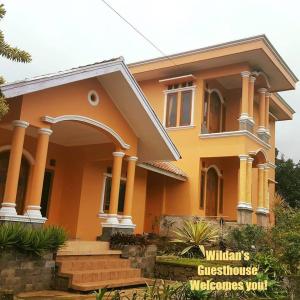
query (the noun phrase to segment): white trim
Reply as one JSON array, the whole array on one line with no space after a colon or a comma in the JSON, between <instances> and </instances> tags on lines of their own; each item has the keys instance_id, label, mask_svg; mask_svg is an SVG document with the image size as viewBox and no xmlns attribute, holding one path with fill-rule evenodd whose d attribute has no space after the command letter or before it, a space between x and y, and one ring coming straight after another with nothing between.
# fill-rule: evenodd
<instances>
[{"instance_id":1,"label":"white trim","mask_svg":"<svg viewBox=\"0 0 300 300\"><path fill-rule=\"evenodd\" d=\"M26 215L30 218L41 219L43 218L41 212L41 207L39 206L28 205L27 208L25 215Z\"/></svg>"},{"instance_id":2,"label":"white trim","mask_svg":"<svg viewBox=\"0 0 300 300\"><path fill-rule=\"evenodd\" d=\"M266 94L268 91L269 90L265 88L261 88L256 91L261 94Z\"/></svg>"},{"instance_id":3,"label":"white trim","mask_svg":"<svg viewBox=\"0 0 300 300\"><path fill-rule=\"evenodd\" d=\"M206 139L215 138L229 137L238 136L246 136L250 138L263 146L269 150L271 147L269 144L263 141L252 133L247 130L241 130L237 131L222 132L214 133L210 133L204 134L200 133L198 137Z\"/></svg>"},{"instance_id":4,"label":"white trim","mask_svg":"<svg viewBox=\"0 0 300 300\"><path fill-rule=\"evenodd\" d=\"M216 172L219 178L223 178L223 176L221 172L217 166L215 165L211 165L207 168L203 168L203 170L207 173L210 169L214 169Z\"/></svg>"},{"instance_id":5,"label":"white trim","mask_svg":"<svg viewBox=\"0 0 300 300\"><path fill-rule=\"evenodd\" d=\"M174 131L187 129L191 129L197 127L194 125L186 125L188 126L184 126L170 127L166 127L166 130L169 131Z\"/></svg>"},{"instance_id":6,"label":"white trim","mask_svg":"<svg viewBox=\"0 0 300 300\"><path fill-rule=\"evenodd\" d=\"M34 165L35 164L35 160L33 156L32 156L30 152L23 148L22 153L24 156L28 161L31 165ZM11 145L2 145L4 146L0 146L0 153L3 152L7 151L11 151Z\"/></svg>"},{"instance_id":7,"label":"white trim","mask_svg":"<svg viewBox=\"0 0 300 300\"><path fill-rule=\"evenodd\" d=\"M116 133L113 129L106 125L98 121L84 116L78 115L61 115L63 116L54 117L46 116L42 117L42 121L52 124L54 124L65 121L76 121L86 123L101 129L111 134L120 144L124 149L130 149L130 145L126 144L125 142L118 133Z\"/></svg>"},{"instance_id":8,"label":"white trim","mask_svg":"<svg viewBox=\"0 0 300 300\"><path fill-rule=\"evenodd\" d=\"M123 152L114 152L111 154L115 157L121 157L121 158L125 156L125 153Z\"/></svg>"},{"instance_id":9,"label":"white trim","mask_svg":"<svg viewBox=\"0 0 300 300\"><path fill-rule=\"evenodd\" d=\"M3 217L16 217L17 215L16 209L16 205L15 203L7 202L2 202L0 210L0 218Z\"/></svg>"},{"instance_id":10,"label":"white trim","mask_svg":"<svg viewBox=\"0 0 300 300\"><path fill-rule=\"evenodd\" d=\"M88 97L88 103L89 101L90 105L94 106L98 106L99 102L99 97L98 93L94 90L90 90L88 93L87 99ZM96 99L94 102L91 98L91 96L93 95L93 93L96 98Z\"/></svg>"},{"instance_id":11,"label":"white trim","mask_svg":"<svg viewBox=\"0 0 300 300\"><path fill-rule=\"evenodd\" d=\"M44 134L50 136L53 132L51 129L47 128L40 128L38 131L39 134Z\"/></svg>"},{"instance_id":12,"label":"white trim","mask_svg":"<svg viewBox=\"0 0 300 300\"><path fill-rule=\"evenodd\" d=\"M138 159L138 157L134 156L130 156L125 159L127 161L137 161Z\"/></svg>"},{"instance_id":13,"label":"white trim","mask_svg":"<svg viewBox=\"0 0 300 300\"><path fill-rule=\"evenodd\" d=\"M251 73L250 71L245 71L241 72L241 77L250 77Z\"/></svg>"},{"instance_id":14,"label":"white trim","mask_svg":"<svg viewBox=\"0 0 300 300\"><path fill-rule=\"evenodd\" d=\"M12 125L15 127L27 128L30 124L28 122L20 120L14 120L13 122L12 120Z\"/></svg>"},{"instance_id":15,"label":"white trim","mask_svg":"<svg viewBox=\"0 0 300 300\"><path fill-rule=\"evenodd\" d=\"M188 128L195 127L194 122L194 117L195 95L196 85L192 85L194 86L189 86L182 88L173 89L169 90L164 90L163 92L165 96L164 97L164 109L163 124L166 130L177 130L184 129ZM167 100L168 94L179 93L177 92L182 92L185 91L192 91L191 108L191 118L190 125L179 126L171 127L166 127L166 122L167 104ZM177 101L179 101L178 94L177 96ZM181 109L181 106L178 108ZM180 103L181 105L181 100Z\"/></svg>"},{"instance_id":16,"label":"white trim","mask_svg":"<svg viewBox=\"0 0 300 300\"><path fill-rule=\"evenodd\" d=\"M249 153L250 155L255 156L260 152L262 152L262 153L264 156L266 163L268 159L268 158L266 150L262 148L259 149L255 151L250 151Z\"/></svg>"},{"instance_id":17,"label":"white trim","mask_svg":"<svg viewBox=\"0 0 300 300\"><path fill-rule=\"evenodd\" d=\"M249 203L241 201L241 202L238 203L237 209L240 210L246 210L253 211L252 205Z\"/></svg>"},{"instance_id":18,"label":"white trim","mask_svg":"<svg viewBox=\"0 0 300 300\"><path fill-rule=\"evenodd\" d=\"M256 214L261 214L266 215L270 212L269 211L267 208L259 207L256 209Z\"/></svg>"},{"instance_id":19,"label":"white trim","mask_svg":"<svg viewBox=\"0 0 300 300\"><path fill-rule=\"evenodd\" d=\"M214 93L213 92L217 93L220 99L222 104L226 103L225 102L222 94L219 89L215 88L209 89L210 88L206 88L205 91L206 91L210 94Z\"/></svg>"},{"instance_id":20,"label":"white trim","mask_svg":"<svg viewBox=\"0 0 300 300\"><path fill-rule=\"evenodd\" d=\"M247 161L249 157L248 155L242 154L243 155L238 155L241 162L242 161Z\"/></svg>"},{"instance_id":21,"label":"white trim","mask_svg":"<svg viewBox=\"0 0 300 300\"><path fill-rule=\"evenodd\" d=\"M163 170L159 168L142 163L138 163L137 166L147 170L155 172L169 177L174 178L181 181L186 181L188 180L184 177L170 172L165 170Z\"/></svg>"}]
</instances>

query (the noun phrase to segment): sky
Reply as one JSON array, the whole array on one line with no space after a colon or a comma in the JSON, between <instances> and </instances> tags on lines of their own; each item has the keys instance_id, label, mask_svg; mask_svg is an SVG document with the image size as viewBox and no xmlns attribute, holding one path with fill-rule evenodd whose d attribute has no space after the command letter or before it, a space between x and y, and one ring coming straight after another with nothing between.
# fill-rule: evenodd
<instances>
[{"instance_id":1,"label":"sky","mask_svg":"<svg viewBox=\"0 0 300 300\"><path fill-rule=\"evenodd\" d=\"M33 61L29 64L16 63L0 58L0 72L7 81L13 81L101 61L115 57L123 56L128 63L160 56L161 54L107 7L102 0L88 0L84 1L72 0L3 0L7 13L0 25L5 34L6 41L13 45L28 51L32 55ZM208 1L192 0L154 0L150 1L140 0L105 0L161 49L167 55L261 34L266 34L279 53L296 75L300 78L300 1L290 0L253 0L249 1L227 0L212 0ZM300 161L300 113L295 113L293 121L278 122L276 126L276 146L285 157ZM282 92L281 96L293 107L296 112L300 112L300 85L298 90Z\"/></svg>"}]
</instances>

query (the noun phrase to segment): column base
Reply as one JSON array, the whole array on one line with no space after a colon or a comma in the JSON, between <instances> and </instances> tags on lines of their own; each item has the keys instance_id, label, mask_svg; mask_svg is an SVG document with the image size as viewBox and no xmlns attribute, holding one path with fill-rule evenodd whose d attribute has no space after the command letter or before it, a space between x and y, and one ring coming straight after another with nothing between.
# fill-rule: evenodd
<instances>
[{"instance_id":1,"label":"column base","mask_svg":"<svg viewBox=\"0 0 300 300\"><path fill-rule=\"evenodd\" d=\"M241 202L243 203L239 203L237 207L237 220L238 224L252 224L252 214L253 210L251 205L249 203Z\"/></svg>"},{"instance_id":2,"label":"column base","mask_svg":"<svg viewBox=\"0 0 300 300\"><path fill-rule=\"evenodd\" d=\"M253 133L254 125L255 124L253 118L249 117L248 115L246 116L247 115L243 115L238 119L239 121L239 129L242 130L246 130L252 133Z\"/></svg>"},{"instance_id":3,"label":"column base","mask_svg":"<svg viewBox=\"0 0 300 300\"><path fill-rule=\"evenodd\" d=\"M260 226L267 227L269 224L269 220L268 216L269 214L269 210L265 208L257 208L256 212L257 218L257 224Z\"/></svg>"},{"instance_id":4,"label":"column base","mask_svg":"<svg viewBox=\"0 0 300 300\"><path fill-rule=\"evenodd\" d=\"M125 225L126 227L126 225L130 226L134 226L135 228L135 226L132 221L132 217L130 216L126 216L122 215L124 216L119 216L120 220L120 225Z\"/></svg>"},{"instance_id":5,"label":"column base","mask_svg":"<svg viewBox=\"0 0 300 300\"><path fill-rule=\"evenodd\" d=\"M262 127L260 127L257 131L257 136L263 141L269 144L270 136L270 135L269 131Z\"/></svg>"},{"instance_id":6,"label":"column base","mask_svg":"<svg viewBox=\"0 0 300 300\"><path fill-rule=\"evenodd\" d=\"M121 224L113 226L114 225L108 226L110 225L106 223L102 223L102 235L98 237L97 236L97 240L104 241L109 241L112 235L113 235L116 233L133 234L134 230L134 229L136 225L132 224L131 226L129 225L123 225Z\"/></svg>"},{"instance_id":7,"label":"column base","mask_svg":"<svg viewBox=\"0 0 300 300\"><path fill-rule=\"evenodd\" d=\"M0 218L16 217L17 216L16 207L15 209L16 205L17 204L8 202L3 202L1 205L0 214Z\"/></svg>"}]
</instances>

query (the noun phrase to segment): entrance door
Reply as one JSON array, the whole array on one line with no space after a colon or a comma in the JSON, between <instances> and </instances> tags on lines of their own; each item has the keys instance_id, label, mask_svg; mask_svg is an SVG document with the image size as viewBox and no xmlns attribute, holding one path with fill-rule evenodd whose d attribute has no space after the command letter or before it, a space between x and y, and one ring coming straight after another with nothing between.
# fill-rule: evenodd
<instances>
[{"instance_id":1,"label":"entrance door","mask_svg":"<svg viewBox=\"0 0 300 300\"><path fill-rule=\"evenodd\" d=\"M210 168L207 173L206 202L206 216L216 217L217 216L218 198L218 175L215 169L214 168Z\"/></svg>"},{"instance_id":2,"label":"entrance door","mask_svg":"<svg viewBox=\"0 0 300 300\"><path fill-rule=\"evenodd\" d=\"M51 194L52 183L53 179L54 172L51 170L46 170L45 172L43 186L41 201L41 213L43 217L48 217L48 211Z\"/></svg>"},{"instance_id":3,"label":"entrance door","mask_svg":"<svg viewBox=\"0 0 300 300\"><path fill-rule=\"evenodd\" d=\"M209 133L216 133L222 131L220 130L221 118L221 101L219 96L216 92L212 92L210 98L210 106L209 125Z\"/></svg>"}]
</instances>

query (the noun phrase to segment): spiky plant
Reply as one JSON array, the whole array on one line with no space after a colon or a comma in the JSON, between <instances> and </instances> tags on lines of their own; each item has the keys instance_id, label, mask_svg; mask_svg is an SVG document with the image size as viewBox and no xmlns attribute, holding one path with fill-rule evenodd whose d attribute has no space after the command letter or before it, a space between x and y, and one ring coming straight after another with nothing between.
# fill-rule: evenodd
<instances>
[{"instance_id":1,"label":"spiky plant","mask_svg":"<svg viewBox=\"0 0 300 300\"><path fill-rule=\"evenodd\" d=\"M219 232L218 228L214 225L210 223L203 221L195 221L197 222L189 221L185 221L183 226L176 229L174 233L176 237L172 241L176 243L181 243L186 245L186 248L181 252L181 256L182 255L190 251L195 248L198 248L205 257L205 250L204 246L209 243L213 243L217 241L219 237Z\"/></svg>"}]
</instances>

